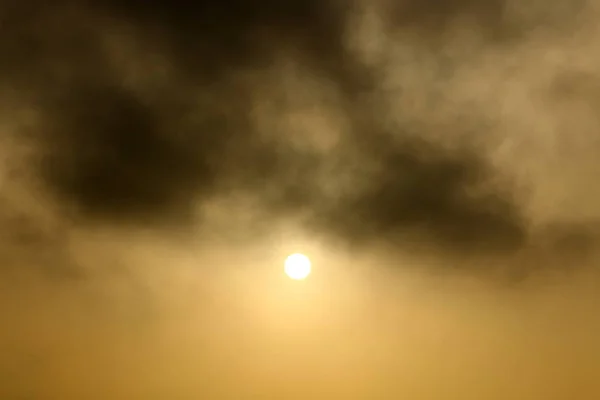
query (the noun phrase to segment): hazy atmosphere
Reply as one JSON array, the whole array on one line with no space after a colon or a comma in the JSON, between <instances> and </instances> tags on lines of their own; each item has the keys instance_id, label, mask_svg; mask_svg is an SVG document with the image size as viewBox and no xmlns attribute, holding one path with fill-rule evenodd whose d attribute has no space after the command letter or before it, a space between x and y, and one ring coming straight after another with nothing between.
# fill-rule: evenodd
<instances>
[{"instance_id":1,"label":"hazy atmosphere","mask_svg":"<svg viewBox=\"0 0 600 400\"><path fill-rule=\"evenodd\" d=\"M594 400L600 398L600 121L600 4L595 0L390 0L68 1L41 2L5 0L0 7L0 400L397 400ZM285 259L294 253L304 254L294 266Z\"/></svg>"}]
</instances>

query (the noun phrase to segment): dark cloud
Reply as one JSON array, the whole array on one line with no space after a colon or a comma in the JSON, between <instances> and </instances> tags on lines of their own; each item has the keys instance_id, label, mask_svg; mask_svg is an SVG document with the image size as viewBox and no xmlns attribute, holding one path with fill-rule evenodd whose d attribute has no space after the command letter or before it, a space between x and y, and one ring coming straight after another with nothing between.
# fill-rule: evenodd
<instances>
[{"instance_id":1,"label":"dark cloud","mask_svg":"<svg viewBox=\"0 0 600 400\"><path fill-rule=\"evenodd\" d=\"M508 3L504 0L487 0L483 1L467 0L455 0L451 1L431 0L426 0L422 1L402 1L394 2L393 9L392 20L397 26L404 27L418 28L425 33L438 33L446 29L450 23L454 22L458 18L463 18L463 22L474 22L479 25L490 29L489 33L496 29L502 28L505 16L505 9Z\"/></svg>"},{"instance_id":2,"label":"dark cloud","mask_svg":"<svg viewBox=\"0 0 600 400\"><path fill-rule=\"evenodd\" d=\"M304 213L314 229L352 240L402 240L413 236L460 251L497 248L514 249L524 242L526 225L512 196L502 190L481 192L482 188L494 180L496 174L477 150L448 150L440 145L414 140L412 123L390 129L379 115L385 95L378 92L378 72L367 68L344 45L348 4L316 1L147 2L127 1L119 2L89 2L71 19L56 11L46 16L31 10L12 13L28 23L13 26L2 44L11 61L2 67L27 87L43 115L44 125L34 137L41 150L39 173L52 193L85 220L146 225L189 221L197 203L235 192L257 197L274 217ZM284 50L316 75L336 88L349 128L341 136L340 143L326 155L293 146L285 129L277 133L279 141L269 141L251 117L256 103L256 90L267 83L258 78L250 83L235 83L240 72L267 69ZM101 48L99 36L111 29L106 16L135 27L128 33L165 57L170 69L166 79L150 95L126 85L122 76L110 70L108 56ZM449 20L471 14L485 26L503 23L503 1L407 2L397 3L392 19L397 27L419 27L433 34L442 33ZM318 183L324 169L332 164L353 182L353 190L336 197L326 193ZM453 130L462 130L460 121ZM101 28L89 29L95 23Z\"/></svg>"},{"instance_id":3,"label":"dark cloud","mask_svg":"<svg viewBox=\"0 0 600 400\"><path fill-rule=\"evenodd\" d=\"M299 53L323 59L336 56L341 50L344 10L334 6L332 2L303 1L297 0L283 3L273 0L264 1L259 3L234 0L225 2L210 1L190 2L177 1L173 2L160 1L154 2L133 1L100 3L100 8L140 25L157 29L167 40L180 69L189 73L193 79L213 79L244 67L263 67L270 62L274 51L280 48L297 48Z\"/></svg>"},{"instance_id":4,"label":"dark cloud","mask_svg":"<svg viewBox=\"0 0 600 400\"><path fill-rule=\"evenodd\" d=\"M515 250L524 244L526 228L523 217L510 196L500 191L491 193L482 191L482 186L493 177L493 173L483 159L469 151L451 154L427 143L410 143L377 146L363 162L377 160L377 169L364 177L365 184L355 192L334 205L324 219L329 226L340 235L349 235L359 241L377 241L383 238L394 239L399 245L404 241L418 241L433 242L452 252L505 251Z\"/></svg>"},{"instance_id":5,"label":"dark cloud","mask_svg":"<svg viewBox=\"0 0 600 400\"><path fill-rule=\"evenodd\" d=\"M178 132L169 132L172 126L163 126L165 122L160 116L165 110L153 109L122 88L90 83L88 87L81 85L63 98L56 99L51 108L53 117L49 123L41 172L48 183L60 196L73 199L80 211L93 217L121 220L151 221L155 219L162 220L166 214L170 218L181 213L185 216L190 210L185 202L190 202L196 190L210 191L217 177L210 164L210 158L221 151L220 146L226 139L227 132L208 121L201 134L187 136L184 140L178 140Z\"/></svg>"}]
</instances>

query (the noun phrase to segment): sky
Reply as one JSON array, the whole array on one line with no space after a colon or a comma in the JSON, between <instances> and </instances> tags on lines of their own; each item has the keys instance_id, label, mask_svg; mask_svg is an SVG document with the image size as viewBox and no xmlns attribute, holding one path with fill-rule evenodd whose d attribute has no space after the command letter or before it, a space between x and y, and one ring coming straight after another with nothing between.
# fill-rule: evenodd
<instances>
[{"instance_id":1,"label":"sky","mask_svg":"<svg viewBox=\"0 0 600 400\"><path fill-rule=\"evenodd\" d=\"M0 5L0 336L0 399L218 399L583 399L599 398L600 332L598 268L600 137L596 108L600 105L598 1L516 0L426 0L152 1L55 1L51 6L29 0L7 0ZM297 251L310 256L314 271L307 281L293 282L282 275L284 257Z\"/></svg>"}]
</instances>

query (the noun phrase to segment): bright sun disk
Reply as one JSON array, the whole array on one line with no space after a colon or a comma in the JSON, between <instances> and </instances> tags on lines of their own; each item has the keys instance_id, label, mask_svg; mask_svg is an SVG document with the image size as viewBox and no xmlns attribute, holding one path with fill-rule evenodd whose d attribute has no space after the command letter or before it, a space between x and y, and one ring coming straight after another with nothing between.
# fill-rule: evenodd
<instances>
[{"instance_id":1,"label":"bright sun disk","mask_svg":"<svg viewBox=\"0 0 600 400\"><path fill-rule=\"evenodd\" d=\"M296 253L287 257L285 261L284 268L285 272L290 279L298 280L302 280L306 278L310 274L311 270L311 261L305 254Z\"/></svg>"}]
</instances>

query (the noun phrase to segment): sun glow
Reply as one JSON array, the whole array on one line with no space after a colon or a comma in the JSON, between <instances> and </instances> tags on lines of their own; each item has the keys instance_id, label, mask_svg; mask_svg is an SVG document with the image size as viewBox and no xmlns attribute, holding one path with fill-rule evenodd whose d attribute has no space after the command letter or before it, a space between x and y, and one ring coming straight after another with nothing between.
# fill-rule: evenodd
<instances>
[{"instance_id":1,"label":"sun glow","mask_svg":"<svg viewBox=\"0 0 600 400\"><path fill-rule=\"evenodd\" d=\"M286 275L292 279L297 280L303 280L307 278L311 271L311 261L305 254L296 253L287 257L285 261L284 268Z\"/></svg>"}]
</instances>

